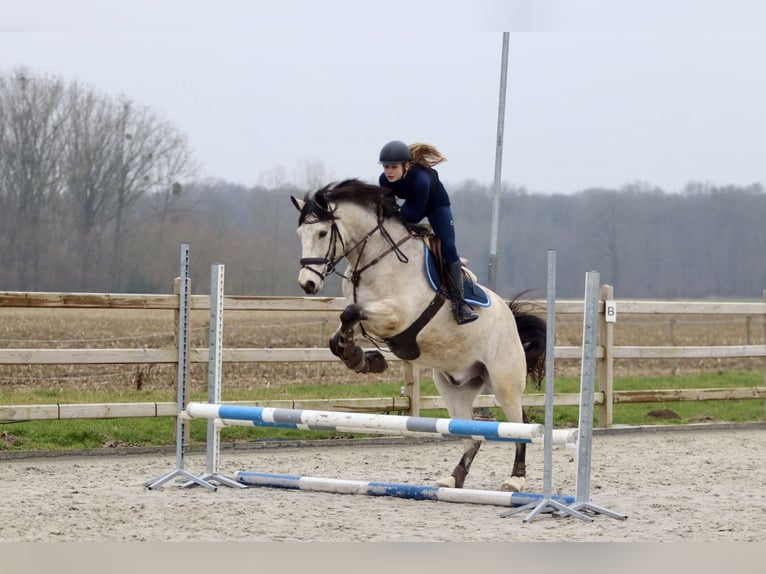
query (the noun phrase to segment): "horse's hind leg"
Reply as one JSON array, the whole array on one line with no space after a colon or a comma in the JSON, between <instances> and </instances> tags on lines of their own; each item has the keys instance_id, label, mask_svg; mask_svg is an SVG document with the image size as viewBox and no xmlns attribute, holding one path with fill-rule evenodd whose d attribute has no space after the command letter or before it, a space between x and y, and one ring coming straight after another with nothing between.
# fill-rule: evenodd
<instances>
[{"instance_id":1,"label":"horse's hind leg","mask_svg":"<svg viewBox=\"0 0 766 574\"><path fill-rule=\"evenodd\" d=\"M340 358L348 368L360 373L379 373L385 371L388 366L384 356L377 350L365 351L354 342L354 329L361 321L367 318L360 306L351 304L347 306L341 314L341 324L329 342L330 351Z\"/></svg>"}]
</instances>

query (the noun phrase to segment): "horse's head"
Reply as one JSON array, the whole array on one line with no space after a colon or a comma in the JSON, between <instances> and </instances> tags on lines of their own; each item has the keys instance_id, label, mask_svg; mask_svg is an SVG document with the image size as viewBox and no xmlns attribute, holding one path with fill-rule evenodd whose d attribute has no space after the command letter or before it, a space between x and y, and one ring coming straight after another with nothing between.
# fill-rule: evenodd
<instances>
[{"instance_id":1,"label":"horse's head","mask_svg":"<svg viewBox=\"0 0 766 574\"><path fill-rule=\"evenodd\" d=\"M336 262L338 235L334 212L335 206L327 201L323 195L316 194L312 197L307 195L301 200L291 196L291 201L300 212L299 223L297 231L301 242L302 255L300 261L301 267L298 278L299 284L306 294L316 294L321 290L325 277L331 273Z\"/></svg>"},{"instance_id":2,"label":"horse's head","mask_svg":"<svg viewBox=\"0 0 766 574\"><path fill-rule=\"evenodd\" d=\"M334 272L336 264L347 255L356 243L359 228L369 232L381 216L379 210L374 208L384 201L385 190L353 179L333 185L329 185L319 190L312 195L307 194L302 200L291 196L291 201L300 213L297 232L300 238L302 252L298 280L301 287L306 294L317 294L323 286L325 277Z\"/></svg>"}]
</instances>

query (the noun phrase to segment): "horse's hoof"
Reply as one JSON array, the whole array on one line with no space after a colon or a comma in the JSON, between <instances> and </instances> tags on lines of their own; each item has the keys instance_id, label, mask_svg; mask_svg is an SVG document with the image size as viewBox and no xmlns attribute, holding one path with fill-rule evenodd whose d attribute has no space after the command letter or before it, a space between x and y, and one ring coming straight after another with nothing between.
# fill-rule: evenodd
<instances>
[{"instance_id":1,"label":"horse's hoof","mask_svg":"<svg viewBox=\"0 0 766 574\"><path fill-rule=\"evenodd\" d=\"M357 346L345 348L342 353L342 360L349 369L359 372L363 369L365 364L364 357L364 353L362 348Z\"/></svg>"},{"instance_id":2,"label":"horse's hoof","mask_svg":"<svg viewBox=\"0 0 766 574\"><path fill-rule=\"evenodd\" d=\"M502 483L501 487L501 491L510 492L523 492L525 485L525 478L513 476L507 480Z\"/></svg>"},{"instance_id":3,"label":"horse's hoof","mask_svg":"<svg viewBox=\"0 0 766 574\"><path fill-rule=\"evenodd\" d=\"M333 354L337 357L341 358L340 337L340 333L336 333L329 339L329 348Z\"/></svg>"},{"instance_id":4,"label":"horse's hoof","mask_svg":"<svg viewBox=\"0 0 766 574\"><path fill-rule=\"evenodd\" d=\"M450 476L436 481L436 484L440 487L451 488L455 488L455 484L456 484L454 476Z\"/></svg>"},{"instance_id":5,"label":"horse's hoof","mask_svg":"<svg viewBox=\"0 0 766 574\"><path fill-rule=\"evenodd\" d=\"M374 373L381 373L385 371L388 367L387 362L384 356L380 352L376 350L370 351L365 351L365 359L369 366L369 372Z\"/></svg>"}]
</instances>

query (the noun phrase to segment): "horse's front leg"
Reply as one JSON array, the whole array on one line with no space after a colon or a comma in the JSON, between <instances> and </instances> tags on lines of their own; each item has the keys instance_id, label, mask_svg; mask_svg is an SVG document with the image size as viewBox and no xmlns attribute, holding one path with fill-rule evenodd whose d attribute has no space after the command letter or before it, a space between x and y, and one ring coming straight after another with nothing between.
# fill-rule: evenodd
<instances>
[{"instance_id":1,"label":"horse's front leg","mask_svg":"<svg viewBox=\"0 0 766 574\"><path fill-rule=\"evenodd\" d=\"M482 441L464 440L464 451L462 457L450 476L445 479L441 479L437 481L438 486L453 488L463 488L464 484L472 463L482 444Z\"/></svg>"},{"instance_id":2,"label":"horse's front leg","mask_svg":"<svg viewBox=\"0 0 766 574\"><path fill-rule=\"evenodd\" d=\"M331 352L340 358L348 368L359 373L381 373L387 369L387 362L384 356L377 350L365 351L354 342L354 329L361 321L367 319L367 317L360 306L352 304L346 307L340 316L341 324L329 341L329 345Z\"/></svg>"}]
</instances>

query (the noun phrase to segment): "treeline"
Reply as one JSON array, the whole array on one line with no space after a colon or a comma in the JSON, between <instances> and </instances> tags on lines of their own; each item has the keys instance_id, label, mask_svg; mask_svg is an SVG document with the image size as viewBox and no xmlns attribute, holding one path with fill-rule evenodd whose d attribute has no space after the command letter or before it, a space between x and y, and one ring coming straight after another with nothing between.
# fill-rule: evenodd
<instances>
[{"instance_id":1,"label":"treeline","mask_svg":"<svg viewBox=\"0 0 766 574\"><path fill-rule=\"evenodd\" d=\"M683 194L632 186L617 190L594 189L568 195L540 195L505 189L501 196L496 291L507 297L531 288L535 297L545 298L548 249L557 249L557 295L562 298L582 298L586 270L599 270L602 283L613 284L619 298L761 298L766 284L766 267L763 247L766 243L766 194L760 184L744 188L690 184ZM226 291L233 294L272 295L303 295L296 282L300 252L296 234L297 214L288 197L306 192L288 184L276 189L248 188L222 181L207 181L188 184L165 218L158 217L155 195L144 195L131 205L119 262L121 273L117 283L112 275L111 250L94 245L64 255L70 265L52 264L62 257L63 243L41 243L37 260L51 263L40 266L33 282L31 273L24 278L14 271L23 265L23 254L3 250L0 283L1 290L101 291L158 293L169 292L179 271L179 247L182 242L190 243L193 292L207 293L211 263L226 264ZM451 189L460 251L483 283L487 283L492 195L489 187L467 182ZM62 222L38 221L36 233L48 237ZM339 295L339 282L331 280L327 294ZM85 259L100 252L102 260ZM88 269L87 280L83 281L82 267Z\"/></svg>"},{"instance_id":2,"label":"treeline","mask_svg":"<svg viewBox=\"0 0 766 574\"><path fill-rule=\"evenodd\" d=\"M742 187L690 183L682 193L670 193L643 185L627 185L620 189L592 189L569 195L540 195L514 190L501 196L498 241L497 291L507 296L528 288L538 289L537 294L544 298L547 278L547 249L557 249L557 295L568 298L583 297L585 272L596 269L600 274L601 282L614 285L617 297L676 299L681 298L761 298L766 285L766 225L766 194L761 184ZM452 196L461 250L480 276L487 277L491 203L487 189L465 187Z\"/></svg>"},{"instance_id":3,"label":"treeline","mask_svg":"<svg viewBox=\"0 0 766 574\"><path fill-rule=\"evenodd\" d=\"M302 185L275 182L250 188L223 181L195 179L194 163L184 136L160 117L126 99L115 99L54 77L35 77L20 69L0 77L0 290L167 293L179 271L179 246L183 241L191 245L193 292L207 293L211 263L225 263L227 293L260 295L303 295L296 283L300 247L295 232L298 217L288 197L325 184L322 165L308 165ZM498 237L497 292L507 297L531 288L534 297L545 297L548 248L557 250L557 295L562 298L582 298L585 272L599 270L602 283L613 284L619 298L761 298L766 281L763 247L766 243L766 194L761 183L745 187L690 183L682 193L670 193L638 183L617 189L592 189L568 195L540 195L507 186L501 193ZM487 283L492 201L491 187L470 181L450 186L459 250L483 283ZM339 280L329 282L327 294L339 295Z\"/></svg>"}]
</instances>

